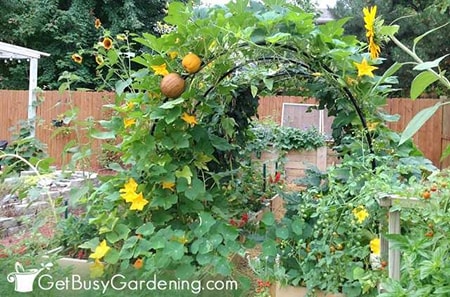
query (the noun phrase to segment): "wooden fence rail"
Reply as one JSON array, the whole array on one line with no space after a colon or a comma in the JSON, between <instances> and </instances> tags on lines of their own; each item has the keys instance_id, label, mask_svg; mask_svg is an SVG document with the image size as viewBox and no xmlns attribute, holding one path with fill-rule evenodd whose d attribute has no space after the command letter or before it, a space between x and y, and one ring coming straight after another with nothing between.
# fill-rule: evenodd
<instances>
[{"instance_id":1,"label":"wooden fence rail","mask_svg":"<svg viewBox=\"0 0 450 297\"><path fill-rule=\"evenodd\" d=\"M40 141L48 145L48 152L56 161L56 165L60 166L68 161L63 159L62 154L65 145L76 138L74 134L52 136L55 129L52 125L52 121L72 107L79 108L78 119L82 120L90 118L95 120L104 119L106 115L103 106L106 102L113 100L115 94L105 92L101 93L93 92L77 92L60 94L56 91L45 91L39 96L44 99L37 108L37 116L40 123L37 127L36 136ZM446 108L439 110L420 130L414 138L415 143L434 164L442 168L450 166L450 159L440 163L440 157L444 148L450 143L450 105ZM8 130L21 120L25 120L27 116L28 91L0 90L0 139L11 140L12 132ZM397 131L403 130L412 117L421 109L435 104L436 100L432 99L419 99L415 101L408 99L390 99L385 109L392 114L399 114L401 117L399 122L391 124L391 128ZM261 97L258 111L260 118L270 117L275 121L280 123L283 103L313 103L315 99L289 96ZM97 140L94 145L95 156L92 160L92 167L98 167L98 155L101 151Z\"/></svg>"}]
</instances>

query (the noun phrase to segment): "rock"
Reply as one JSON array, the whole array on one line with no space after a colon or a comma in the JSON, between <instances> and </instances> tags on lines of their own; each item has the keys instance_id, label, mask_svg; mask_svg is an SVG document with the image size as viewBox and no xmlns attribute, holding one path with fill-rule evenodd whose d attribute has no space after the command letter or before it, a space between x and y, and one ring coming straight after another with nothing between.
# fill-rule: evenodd
<instances>
[{"instance_id":1,"label":"rock","mask_svg":"<svg viewBox=\"0 0 450 297\"><path fill-rule=\"evenodd\" d=\"M13 203L17 203L19 200L17 195L15 194L7 194L7 195L2 198L4 199L1 199L0 205L4 205Z\"/></svg>"}]
</instances>

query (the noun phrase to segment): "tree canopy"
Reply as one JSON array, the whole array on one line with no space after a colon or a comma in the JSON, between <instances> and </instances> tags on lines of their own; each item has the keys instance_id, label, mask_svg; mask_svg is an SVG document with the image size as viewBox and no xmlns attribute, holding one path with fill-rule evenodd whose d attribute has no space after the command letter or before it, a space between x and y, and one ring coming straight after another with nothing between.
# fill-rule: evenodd
<instances>
[{"instance_id":1,"label":"tree canopy","mask_svg":"<svg viewBox=\"0 0 450 297\"><path fill-rule=\"evenodd\" d=\"M126 31L138 34L144 32L157 33L156 23L164 17L168 0L125 0L121 1L103 0L26 0L22 1L0 0L2 11L0 15L0 41L51 53L51 57L40 60L39 75L39 85L46 89L55 89L58 85L58 78L63 71L74 71L85 80L85 85L94 86L96 64L94 59L84 63L82 67L73 62L70 58L73 53L92 48L92 41L101 37L102 33L94 26L96 18L100 20L104 27L108 29L111 35ZM7 61L0 65L0 89L26 89L28 84L27 65L16 61Z\"/></svg>"}]
</instances>

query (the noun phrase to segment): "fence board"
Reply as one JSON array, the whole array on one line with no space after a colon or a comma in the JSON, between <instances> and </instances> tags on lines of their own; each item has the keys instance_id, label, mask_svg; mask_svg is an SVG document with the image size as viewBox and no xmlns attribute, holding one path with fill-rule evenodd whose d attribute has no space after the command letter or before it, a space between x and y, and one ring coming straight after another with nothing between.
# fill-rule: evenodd
<instances>
[{"instance_id":1,"label":"fence board","mask_svg":"<svg viewBox=\"0 0 450 297\"><path fill-rule=\"evenodd\" d=\"M37 115L38 123L36 129L36 138L47 145L47 149L49 156L55 159L55 165L59 167L65 164L69 161L70 155L63 156L64 147L70 142L80 140L79 145L90 146L86 131L81 131L79 139L75 132L53 136L56 128L52 124L52 120L63 114L73 107L79 108L77 119L81 121L91 118L95 120L105 119L105 111L102 107L105 103L113 98L114 94L110 93L84 92L60 93L56 91L45 91L40 96L44 99L37 108ZM27 120L28 91L20 91L0 90L0 139L5 139L11 142L12 132L7 129L13 126L21 120ZM100 141L96 140L92 142L92 149L94 153L90 165L95 168L98 168L98 157L101 152ZM76 121L70 125L74 125Z\"/></svg>"},{"instance_id":2,"label":"fence board","mask_svg":"<svg viewBox=\"0 0 450 297\"><path fill-rule=\"evenodd\" d=\"M49 154L57 160L55 165L59 166L68 160L63 160L61 153L64 147L70 140L75 139L73 135L59 135L55 137L50 137L55 128L51 126L51 120L56 119L58 115L69 109L68 103L72 100L75 106L80 108L78 119L83 120L92 116L96 121L105 117L105 111L102 107L106 99L111 100L115 96L111 93L75 92L70 96L66 93L62 95L55 91L47 91L43 93L45 100L38 108L37 114L43 123L37 127L36 135L40 140L48 145ZM443 168L450 165L450 157L440 165L440 158L442 151L450 142L450 105L445 108L441 109L422 127L414 138L415 143L434 164ZM11 133L8 129L13 126L20 120L25 120L27 116L28 91L22 91L0 90L0 139L11 140ZM387 113L402 115L397 123L388 124L393 130L402 131L414 115L420 110L436 103L436 99L419 99L414 101L409 99L389 99L386 108ZM258 112L260 119L269 118L280 124L283 103L315 103L315 99L291 96L261 97ZM99 151L99 143L95 141L94 150ZM97 158L93 158L93 166L97 166ZM82 138L83 142L87 142L87 138Z\"/></svg>"}]
</instances>

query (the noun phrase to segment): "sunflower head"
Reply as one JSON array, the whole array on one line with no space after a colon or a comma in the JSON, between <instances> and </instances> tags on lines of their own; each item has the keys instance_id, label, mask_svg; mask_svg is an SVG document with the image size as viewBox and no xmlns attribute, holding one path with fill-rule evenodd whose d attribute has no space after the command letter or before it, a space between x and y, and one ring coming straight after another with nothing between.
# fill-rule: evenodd
<instances>
[{"instance_id":1,"label":"sunflower head","mask_svg":"<svg viewBox=\"0 0 450 297\"><path fill-rule=\"evenodd\" d=\"M102 25L101 21L99 21L101 20L97 18L96 17L95 22L94 24L96 29L99 29Z\"/></svg>"},{"instance_id":2,"label":"sunflower head","mask_svg":"<svg viewBox=\"0 0 450 297\"><path fill-rule=\"evenodd\" d=\"M108 37L105 37L102 42L103 47L107 50L111 49L113 45L113 41Z\"/></svg>"},{"instance_id":3,"label":"sunflower head","mask_svg":"<svg viewBox=\"0 0 450 297\"><path fill-rule=\"evenodd\" d=\"M75 53L75 55L74 53L71 57L74 62L80 64L82 63L83 59L81 55Z\"/></svg>"},{"instance_id":4,"label":"sunflower head","mask_svg":"<svg viewBox=\"0 0 450 297\"><path fill-rule=\"evenodd\" d=\"M363 10L364 20L366 32L366 36L368 41L368 48L370 55L371 59L375 59L379 57L381 50L380 43L381 36L380 32L382 24L382 21L376 18L377 6L370 7L365 7Z\"/></svg>"}]
</instances>

